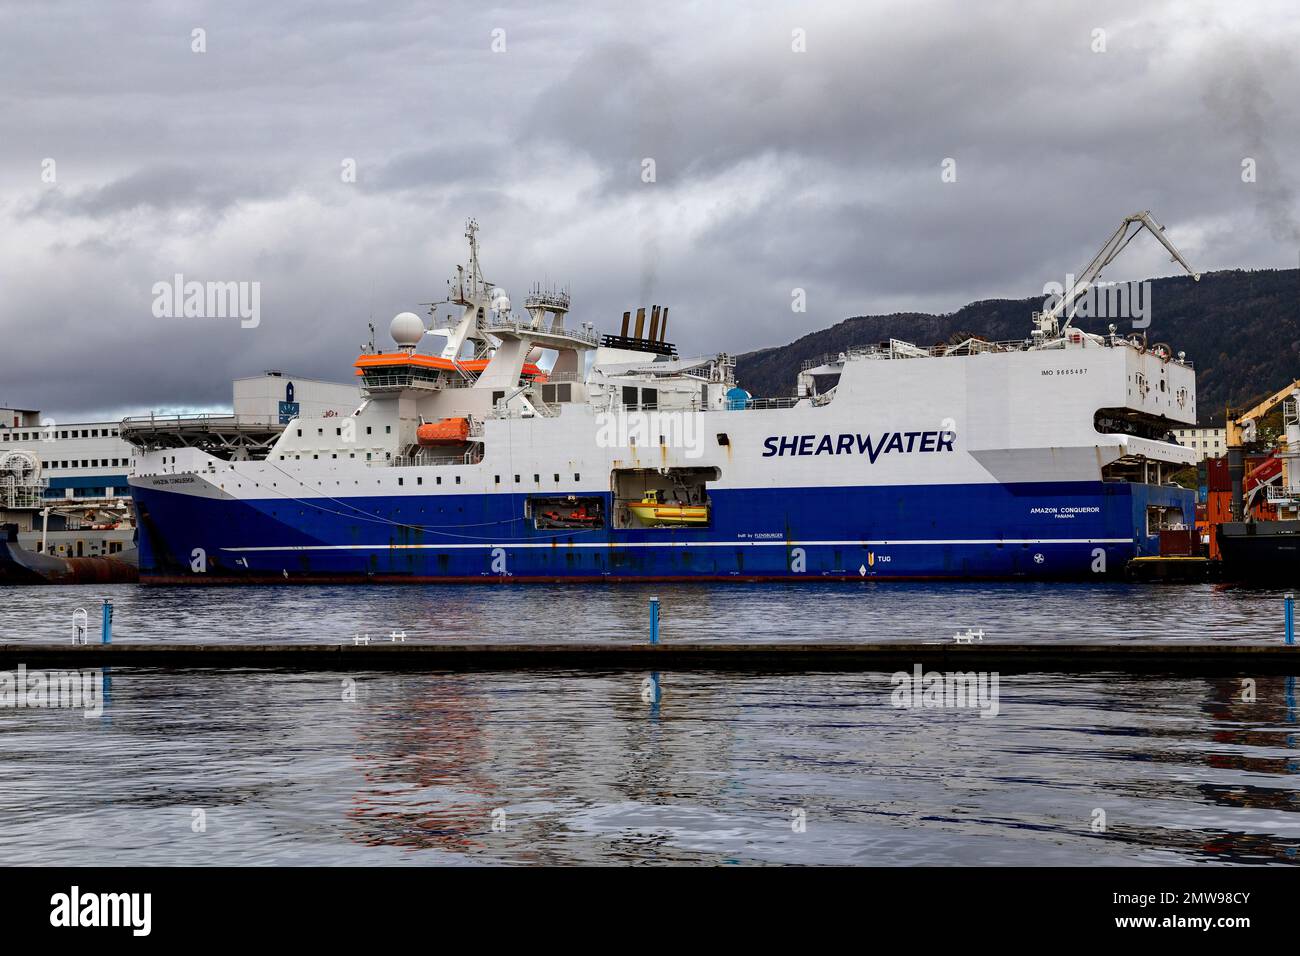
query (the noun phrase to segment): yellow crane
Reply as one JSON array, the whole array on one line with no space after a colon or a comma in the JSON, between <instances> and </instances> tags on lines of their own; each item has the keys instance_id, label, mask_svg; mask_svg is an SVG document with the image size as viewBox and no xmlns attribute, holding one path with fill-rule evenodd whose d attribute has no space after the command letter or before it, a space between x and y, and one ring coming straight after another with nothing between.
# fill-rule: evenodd
<instances>
[{"instance_id":1,"label":"yellow crane","mask_svg":"<svg viewBox=\"0 0 1300 956\"><path fill-rule=\"evenodd\" d=\"M1279 404L1294 395L1300 399L1300 379L1297 379L1245 411L1239 413L1229 406L1226 411L1225 427L1229 477L1231 482L1232 519L1239 521L1243 519L1244 446L1255 440L1257 423ZM1283 484L1289 487L1291 483L1291 476L1284 460Z\"/></svg>"}]
</instances>

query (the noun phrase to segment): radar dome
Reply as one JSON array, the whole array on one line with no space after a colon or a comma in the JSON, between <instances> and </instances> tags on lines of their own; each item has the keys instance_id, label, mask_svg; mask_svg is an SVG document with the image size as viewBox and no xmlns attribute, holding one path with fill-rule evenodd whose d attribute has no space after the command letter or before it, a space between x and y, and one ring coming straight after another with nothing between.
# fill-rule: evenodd
<instances>
[{"instance_id":1,"label":"radar dome","mask_svg":"<svg viewBox=\"0 0 1300 956\"><path fill-rule=\"evenodd\" d=\"M389 331L392 338L399 347L412 348L418 346L425 332L425 327L421 318L412 312L403 312L395 316L391 322Z\"/></svg>"}]
</instances>

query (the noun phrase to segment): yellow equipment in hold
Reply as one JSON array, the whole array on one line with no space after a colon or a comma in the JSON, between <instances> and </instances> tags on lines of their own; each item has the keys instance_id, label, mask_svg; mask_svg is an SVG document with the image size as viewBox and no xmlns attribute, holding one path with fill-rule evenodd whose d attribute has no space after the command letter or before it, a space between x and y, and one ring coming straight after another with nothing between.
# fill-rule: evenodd
<instances>
[{"instance_id":1,"label":"yellow equipment in hold","mask_svg":"<svg viewBox=\"0 0 1300 956\"><path fill-rule=\"evenodd\" d=\"M707 524L709 519L708 505L693 505L673 504L662 502L658 490L648 490L640 502L627 504L628 509L644 523L650 525L698 525Z\"/></svg>"}]
</instances>

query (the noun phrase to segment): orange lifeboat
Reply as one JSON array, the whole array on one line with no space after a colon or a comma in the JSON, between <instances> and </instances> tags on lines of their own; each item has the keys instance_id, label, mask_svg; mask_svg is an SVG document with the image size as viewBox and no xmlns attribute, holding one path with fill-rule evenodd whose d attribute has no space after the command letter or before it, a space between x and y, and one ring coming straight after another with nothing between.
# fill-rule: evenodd
<instances>
[{"instance_id":1,"label":"orange lifeboat","mask_svg":"<svg viewBox=\"0 0 1300 956\"><path fill-rule=\"evenodd\" d=\"M417 429L417 442L421 445L430 446L463 444L468 441L470 430L469 420L465 418L448 418L437 421L420 425Z\"/></svg>"}]
</instances>

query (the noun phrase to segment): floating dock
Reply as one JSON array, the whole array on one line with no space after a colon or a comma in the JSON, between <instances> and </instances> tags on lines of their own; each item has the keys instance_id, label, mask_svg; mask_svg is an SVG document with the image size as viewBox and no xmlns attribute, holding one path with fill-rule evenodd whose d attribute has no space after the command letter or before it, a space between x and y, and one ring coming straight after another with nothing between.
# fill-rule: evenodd
<instances>
[{"instance_id":1,"label":"floating dock","mask_svg":"<svg viewBox=\"0 0 1300 956\"><path fill-rule=\"evenodd\" d=\"M147 642L76 645L24 643L0 644L0 670L23 664L28 668L134 667L219 669L244 668L345 671L384 670L460 671L567 670L590 672L626 670L670 670L781 672L910 670L915 666L944 671L1063 672L1183 673L1210 676L1300 674L1300 647L1279 641L1271 645L1167 641L1111 644L1089 643L817 643L440 643L304 644L274 643L216 644Z\"/></svg>"},{"instance_id":2,"label":"floating dock","mask_svg":"<svg viewBox=\"0 0 1300 956\"><path fill-rule=\"evenodd\" d=\"M1221 562L1199 556L1148 556L1131 559L1126 566L1126 574L1129 580L1144 583L1198 583L1215 582L1223 579Z\"/></svg>"}]
</instances>

